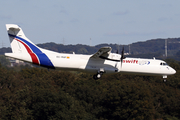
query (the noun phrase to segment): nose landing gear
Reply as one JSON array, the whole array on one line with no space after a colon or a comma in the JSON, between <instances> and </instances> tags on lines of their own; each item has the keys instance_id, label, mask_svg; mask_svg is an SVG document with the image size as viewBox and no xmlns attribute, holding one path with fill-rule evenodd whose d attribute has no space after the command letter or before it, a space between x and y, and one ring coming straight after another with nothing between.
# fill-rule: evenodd
<instances>
[{"instance_id":1,"label":"nose landing gear","mask_svg":"<svg viewBox=\"0 0 180 120\"><path fill-rule=\"evenodd\" d=\"M163 82L164 82L168 81L165 79L167 79L167 75L163 75L163 80L164 78Z\"/></svg>"}]
</instances>

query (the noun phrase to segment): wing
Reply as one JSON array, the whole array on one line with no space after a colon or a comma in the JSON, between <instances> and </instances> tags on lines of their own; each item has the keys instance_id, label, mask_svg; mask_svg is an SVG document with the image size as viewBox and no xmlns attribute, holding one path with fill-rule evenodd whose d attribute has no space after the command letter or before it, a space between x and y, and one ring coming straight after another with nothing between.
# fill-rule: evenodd
<instances>
[{"instance_id":1,"label":"wing","mask_svg":"<svg viewBox=\"0 0 180 120\"><path fill-rule=\"evenodd\" d=\"M109 55L111 52L112 48L110 47L103 47L99 49L98 52L97 52L90 57L93 58L99 58L101 56L105 57L109 56Z\"/></svg>"}]
</instances>

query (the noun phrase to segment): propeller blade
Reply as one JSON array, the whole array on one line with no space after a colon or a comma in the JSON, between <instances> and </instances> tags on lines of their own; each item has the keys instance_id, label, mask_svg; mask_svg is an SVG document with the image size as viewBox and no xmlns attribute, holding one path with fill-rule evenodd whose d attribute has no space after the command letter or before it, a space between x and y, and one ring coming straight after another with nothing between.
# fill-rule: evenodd
<instances>
[{"instance_id":1,"label":"propeller blade","mask_svg":"<svg viewBox=\"0 0 180 120\"><path fill-rule=\"evenodd\" d=\"M122 67L123 59L125 59L124 54L124 45L121 53L120 63L121 61L121 69Z\"/></svg>"}]
</instances>

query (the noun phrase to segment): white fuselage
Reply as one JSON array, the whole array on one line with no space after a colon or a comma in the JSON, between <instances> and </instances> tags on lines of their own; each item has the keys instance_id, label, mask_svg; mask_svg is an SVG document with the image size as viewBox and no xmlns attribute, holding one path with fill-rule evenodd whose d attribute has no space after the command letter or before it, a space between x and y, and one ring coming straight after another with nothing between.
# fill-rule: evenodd
<instances>
[{"instance_id":1,"label":"white fuselage","mask_svg":"<svg viewBox=\"0 0 180 120\"><path fill-rule=\"evenodd\" d=\"M118 54L114 53L111 53L112 48L110 47L103 47L99 49L96 53L92 55L70 54L59 53L44 49L41 48L37 46L33 43L27 38L22 30L18 25L12 24L6 24L6 27L11 45L12 49L12 53L5 53L5 55L14 58L24 61L25 61L45 67L50 68L55 68L73 70L81 70L89 72L93 72L98 73L93 76L94 79L99 79L102 75L104 73L113 73L117 72L128 73L140 74L153 75L162 75L164 79L165 78L169 75L175 74L176 72L174 69L167 65L164 61L160 60L150 59L128 58L124 58L124 48L122 51L122 56Z\"/></svg>"},{"instance_id":2,"label":"white fuselage","mask_svg":"<svg viewBox=\"0 0 180 120\"><path fill-rule=\"evenodd\" d=\"M116 61L104 59L98 58L100 59L95 59L91 58L91 55L71 54L69 54L59 53L43 49L41 49L48 57L54 66L56 68L60 69L77 70L81 70L89 72L96 72L101 69L103 69L105 73L111 73L116 72L129 73L139 74L152 75L171 75L175 73L176 71L172 68L170 66L166 65L164 61L160 60L152 59L129 58L127 58L123 59L123 61L122 65L120 61ZM30 56L27 57L28 54L23 55L22 53L21 56L26 56L24 57L17 56L13 53L6 53L6 57L7 56L19 59L24 61L31 62L33 62L32 61ZM25 58L27 59L22 59Z\"/></svg>"}]
</instances>

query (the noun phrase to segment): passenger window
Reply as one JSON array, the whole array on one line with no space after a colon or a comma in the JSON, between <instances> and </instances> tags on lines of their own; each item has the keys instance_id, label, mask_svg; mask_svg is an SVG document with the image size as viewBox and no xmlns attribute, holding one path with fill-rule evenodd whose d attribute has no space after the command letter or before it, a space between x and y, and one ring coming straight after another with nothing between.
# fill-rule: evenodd
<instances>
[{"instance_id":1,"label":"passenger window","mask_svg":"<svg viewBox=\"0 0 180 120\"><path fill-rule=\"evenodd\" d=\"M162 63L159 64L162 65Z\"/></svg>"}]
</instances>

